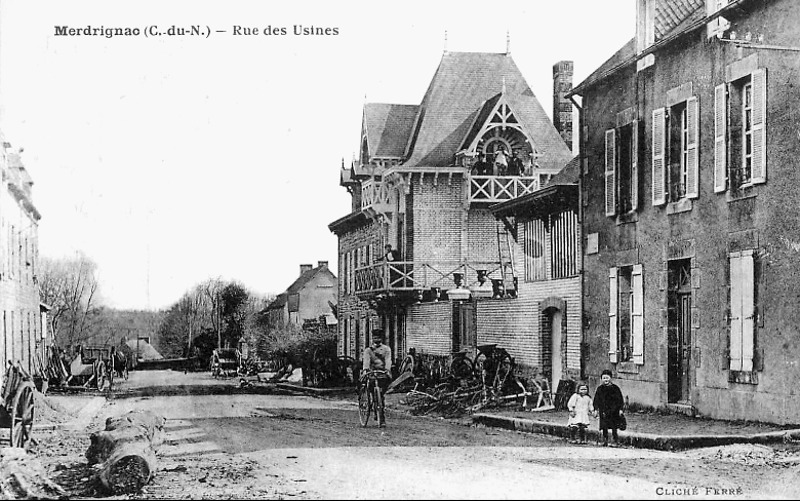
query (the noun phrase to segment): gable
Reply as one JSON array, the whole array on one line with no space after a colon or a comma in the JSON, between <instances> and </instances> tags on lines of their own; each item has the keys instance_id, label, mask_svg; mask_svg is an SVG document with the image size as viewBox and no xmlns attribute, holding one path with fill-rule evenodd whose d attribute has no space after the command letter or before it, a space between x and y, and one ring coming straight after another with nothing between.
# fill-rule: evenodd
<instances>
[{"instance_id":1,"label":"gable","mask_svg":"<svg viewBox=\"0 0 800 501\"><path fill-rule=\"evenodd\" d=\"M524 142L529 143L529 147L536 151L534 139L525 126L517 117L518 115L502 93L487 100L478 114L473 126L461 146L461 150L471 155L480 150L481 142L488 136L505 134L511 130L519 131L519 140L509 145L513 150L522 147Z\"/></svg>"},{"instance_id":2,"label":"gable","mask_svg":"<svg viewBox=\"0 0 800 501\"><path fill-rule=\"evenodd\" d=\"M373 103L367 103L364 108L362 139L366 137L366 158L362 155L362 162L367 162L369 158L378 157L394 157L399 158L404 155L407 142L413 126L418 107L414 105L408 105Z\"/></svg>"},{"instance_id":3,"label":"gable","mask_svg":"<svg viewBox=\"0 0 800 501\"><path fill-rule=\"evenodd\" d=\"M455 156L469 136L477 122L483 123L482 111L486 113L486 103L501 92L514 111L519 121L524 124L543 156L543 162L564 165L571 157L569 150L531 90L510 55L499 53L449 53L445 53L417 112L416 121L409 142L406 166L436 167L454 165Z\"/></svg>"}]
</instances>

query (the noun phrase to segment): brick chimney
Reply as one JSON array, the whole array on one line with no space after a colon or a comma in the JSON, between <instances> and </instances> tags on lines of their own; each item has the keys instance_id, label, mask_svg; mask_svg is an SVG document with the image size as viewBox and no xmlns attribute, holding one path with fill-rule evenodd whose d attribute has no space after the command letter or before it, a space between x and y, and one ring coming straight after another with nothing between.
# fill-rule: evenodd
<instances>
[{"instance_id":1,"label":"brick chimney","mask_svg":"<svg viewBox=\"0 0 800 501\"><path fill-rule=\"evenodd\" d=\"M318 267L321 268L327 268L328 266L328 261L318 261Z\"/></svg>"},{"instance_id":2,"label":"brick chimney","mask_svg":"<svg viewBox=\"0 0 800 501\"><path fill-rule=\"evenodd\" d=\"M312 264L301 264L300 267L300 274L301 276L307 272L312 270L313 266Z\"/></svg>"},{"instance_id":3,"label":"brick chimney","mask_svg":"<svg viewBox=\"0 0 800 501\"><path fill-rule=\"evenodd\" d=\"M566 95L572 88L573 74L573 61L560 61L553 66L553 122L556 129L572 152L573 121L573 113L572 104Z\"/></svg>"}]
</instances>

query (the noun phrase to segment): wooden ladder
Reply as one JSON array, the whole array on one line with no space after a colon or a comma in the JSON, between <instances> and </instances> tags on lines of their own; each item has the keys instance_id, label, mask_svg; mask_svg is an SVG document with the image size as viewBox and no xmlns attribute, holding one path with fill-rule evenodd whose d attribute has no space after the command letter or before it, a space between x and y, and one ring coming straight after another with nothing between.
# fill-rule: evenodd
<instances>
[{"instance_id":1,"label":"wooden ladder","mask_svg":"<svg viewBox=\"0 0 800 501\"><path fill-rule=\"evenodd\" d=\"M515 296L516 294L515 276L513 262L513 256L512 237L505 225L498 221L496 225L499 257L501 277L505 292L505 294Z\"/></svg>"}]
</instances>

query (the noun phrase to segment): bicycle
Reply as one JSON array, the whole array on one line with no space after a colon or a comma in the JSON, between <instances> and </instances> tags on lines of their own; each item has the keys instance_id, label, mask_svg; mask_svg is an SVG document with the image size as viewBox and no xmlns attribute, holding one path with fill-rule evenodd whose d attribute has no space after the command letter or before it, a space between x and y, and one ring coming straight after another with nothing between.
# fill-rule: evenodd
<instances>
[{"instance_id":1,"label":"bicycle","mask_svg":"<svg viewBox=\"0 0 800 501\"><path fill-rule=\"evenodd\" d=\"M385 423L385 402L380 387L378 383L378 379L388 377L388 372L383 370L373 370L368 372L361 376L358 394L359 417L362 427L366 427L372 414L379 423Z\"/></svg>"}]
</instances>

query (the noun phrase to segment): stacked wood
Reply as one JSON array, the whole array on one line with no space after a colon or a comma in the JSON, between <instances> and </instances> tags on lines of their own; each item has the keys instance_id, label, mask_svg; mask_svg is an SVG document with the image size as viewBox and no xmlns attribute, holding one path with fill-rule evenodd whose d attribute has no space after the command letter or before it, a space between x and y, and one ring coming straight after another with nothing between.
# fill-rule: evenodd
<instances>
[{"instance_id":1,"label":"stacked wood","mask_svg":"<svg viewBox=\"0 0 800 501\"><path fill-rule=\"evenodd\" d=\"M156 450L163 441L164 418L147 411L132 411L122 416L107 419L105 430L90 434L91 443L86 453L89 464L101 464L98 478L107 490L115 494L128 494L137 492L150 481L156 469Z\"/></svg>"},{"instance_id":2,"label":"stacked wood","mask_svg":"<svg viewBox=\"0 0 800 501\"><path fill-rule=\"evenodd\" d=\"M43 466L35 457L28 455L24 449L7 447L0 449L0 499L61 499L65 496L65 492L60 486L49 479Z\"/></svg>"}]
</instances>

